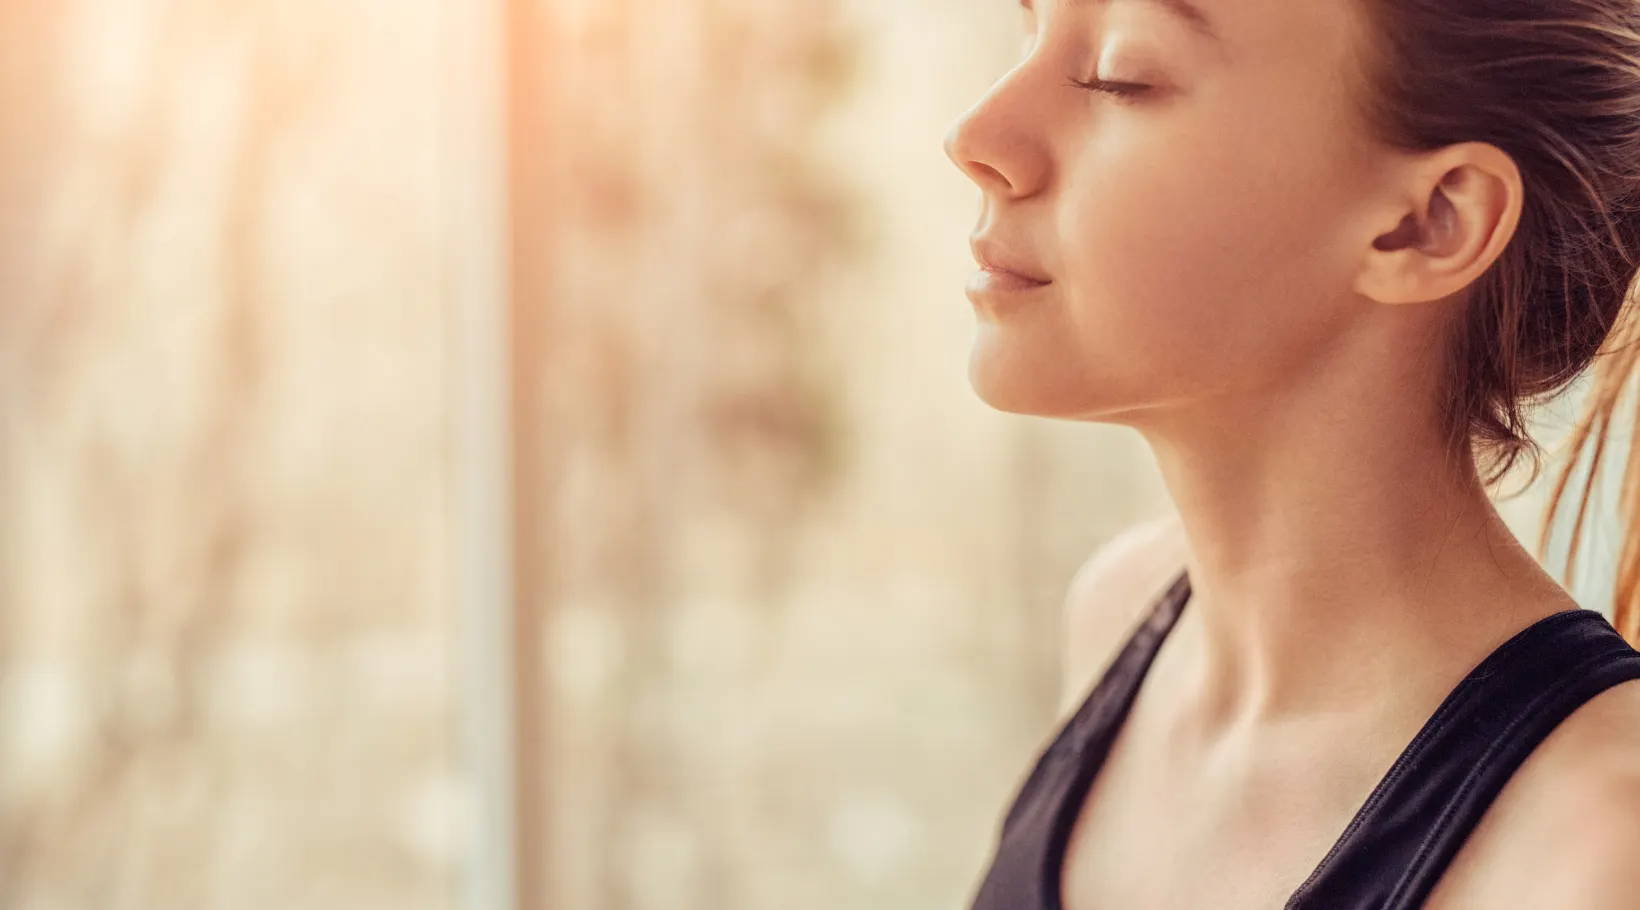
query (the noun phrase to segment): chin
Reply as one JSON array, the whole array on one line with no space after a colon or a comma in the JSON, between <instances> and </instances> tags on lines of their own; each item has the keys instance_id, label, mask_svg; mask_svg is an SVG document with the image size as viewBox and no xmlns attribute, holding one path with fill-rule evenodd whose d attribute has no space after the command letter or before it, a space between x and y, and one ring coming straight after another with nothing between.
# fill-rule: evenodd
<instances>
[{"instance_id":1,"label":"chin","mask_svg":"<svg viewBox=\"0 0 1640 910\"><path fill-rule=\"evenodd\" d=\"M998 411L1022 415L1126 425L1126 417L1143 408L1142 402L1117 393L1111 384L1107 384L1081 370L1051 366L1071 362L1069 357L1061 354L1028 357L1005 354L1002 349L988 346L985 338L980 337L971 351L967 376L971 389L985 404Z\"/></svg>"},{"instance_id":2,"label":"chin","mask_svg":"<svg viewBox=\"0 0 1640 910\"><path fill-rule=\"evenodd\" d=\"M1056 417L1070 416L1086 409L1082 395L1066 395L1073 389L1025 363L1009 363L985 356L978 349L969 361L968 380L973 391L985 404L998 411L1033 416Z\"/></svg>"}]
</instances>

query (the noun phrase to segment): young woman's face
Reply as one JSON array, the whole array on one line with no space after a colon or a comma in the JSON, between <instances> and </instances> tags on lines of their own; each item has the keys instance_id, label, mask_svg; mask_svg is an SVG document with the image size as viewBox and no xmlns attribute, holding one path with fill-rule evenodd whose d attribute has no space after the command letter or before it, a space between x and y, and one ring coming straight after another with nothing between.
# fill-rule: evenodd
<instances>
[{"instance_id":1,"label":"young woman's face","mask_svg":"<svg viewBox=\"0 0 1640 910\"><path fill-rule=\"evenodd\" d=\"M967 289L979 321L969 376L981 397L997 409L1053 416L1109 419L1288 382L1319 358L1365 302L1351 291L1351 278L1364 253L1358 219L1350 233L1342 216L1371 184L1373 147L1347 98L1346 79L1356 78L1354 0L1192 0L1208 24L1192 23L1177 0L1038 0L1022 10L1024 57L953 125L946 140L946 153L983 191L975 236L980 256L1049 282L1023 290L986 288L979 272ZM1074 86L1072 80L1135 84L1137 94L1119 96Z\"/></svg>"}]
</instances>

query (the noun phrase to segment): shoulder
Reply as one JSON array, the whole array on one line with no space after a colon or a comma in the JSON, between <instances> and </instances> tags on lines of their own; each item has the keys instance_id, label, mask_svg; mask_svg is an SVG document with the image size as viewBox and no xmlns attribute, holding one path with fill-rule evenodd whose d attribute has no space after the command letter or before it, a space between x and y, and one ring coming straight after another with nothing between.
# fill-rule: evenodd
<instances>
[{"instance_id":1,"label":"shoulder","mask_svg":"<svg viewBox=\"0 0 1640 910\"><path fill-rule=\"evenodd\" d=\"M1640 905L1635 892L1640 888L1640 678L1615 685L1588 700L1558 725L1538 748L1546 750L1533 778L1527 778L1524 785L1540 803L1552 804L1538 829L1538 837L1547 847L1547 862L1541 871L1551 892L1568 905L1591 910L1617 910Z\"/></svg>"},{"instance_id":2,"label":"shoulder","mask_svg":"<svg viewBox=\"0 0 1640 910\"><path fill-rule=\"evenodd\" d=\"M1473 897L1531 896L1539 900L1531 905L1579 907L1585 910L1631 910L1640 904L1635 895L1640 888L1640 683L1639 679L1616 684L1586 701L1559 723L1530 754L1502 788L1430 897L1430 910L1471 906Z\"/></svg>"},{"instance_id":3,"label":"shoulder","mask_svg":"<svg viewBox=\"0 0 1640 910\"><path fill-rule=\"evenodd\" d=\"M1603 781L1590 804L1591 812L1582 825L1570 832L1578 838L1566 841L1554 871L1560 884L1555 893L1565 896L1571 905L1590 910L1631 910L1635 907L1640 884L1640 773L1631 771Z\"/></svg>"},{"instance_id":4,"label":"shoulder","mask_svg":"<svg viewBox=\"0 0 1640 910\"><path fill-rule=\"evenodd\" d=\"M1184 534L1176 514L1171 512L1125 527L1102 544L1078 567L1067 585L1061 618L1062 680L1058 712L1062 719L1079 704L1145 609L1159 596L1184 566L1188 554Z\"/></svg>"}]
</instances>

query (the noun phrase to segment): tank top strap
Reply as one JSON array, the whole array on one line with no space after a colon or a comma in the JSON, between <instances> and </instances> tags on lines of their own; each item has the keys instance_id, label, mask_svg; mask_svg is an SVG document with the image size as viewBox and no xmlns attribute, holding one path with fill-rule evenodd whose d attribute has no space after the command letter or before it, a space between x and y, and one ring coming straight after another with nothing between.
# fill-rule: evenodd
<instances>
[{"instance_id":1,"label":"tank top strap","mask_svg":"<svg viewBox=\"0 0 1640 910\"><path fill-rule=\"evenodd\" d=\"M1086 763L1085 756L1089 741L1112 734L1121 721L1163 639L1176 620L1190 592L1187 571L1181 570L1169 586L1152 600L1113 659L1070 717L1058 726L1017 789L1008 812L1004 815L999 829L1005 833L1026 817L1055 808L1039 801L1044 792Z\"/></svg>"},{"instance_id":2,"label":"tank top strap","mask_svg":"<svg viewBox=\"0 0 1640 910\"><path fill-rule=\"evenodd\" d=\"M1420 907L1455 854L1510 776L1542 740L1579 706L1613 685L1640 677L1640 655L1597 610L1574 608L1545 616L1494 649L1450 693L1395 762L1318 867L1286 903L1286 910L1411 910Z\"/></svg>"},{"instance_id":3,"label":"tank top strap","mask_svg":"<svg viewBox=\"0 0 1640 910\"><path fill-rule=\"evenodd\" d=\"M1126 641L1065 727L1067 744L1080 762L1090 748L1105 748L1109 745L1100 741L1112 738L1124 720L1142 682L1168 634L1175 625L1191 592L1188 570L1181 570L1134 625Z\"/></svg>"}]
</instances>

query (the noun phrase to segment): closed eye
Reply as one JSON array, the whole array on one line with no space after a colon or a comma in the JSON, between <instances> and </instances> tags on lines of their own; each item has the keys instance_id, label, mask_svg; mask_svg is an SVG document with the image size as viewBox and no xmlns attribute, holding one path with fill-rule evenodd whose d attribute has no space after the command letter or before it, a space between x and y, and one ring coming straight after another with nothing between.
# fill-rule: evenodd
<instances>
[{"instance_id":1,"label":"closed eye","mask_svg":"<svg viewBox=\"0 0 1640 910\"><path fill-rule=\"evenodd\" d=\"M1152 86L1135 83L1094 79L1090 81L1083 81L1073 77L1068 80L1069 85L1087 90L1108 94L1124 101L1131 101L1151 90Z\"/></svg>"}]
</instances>

